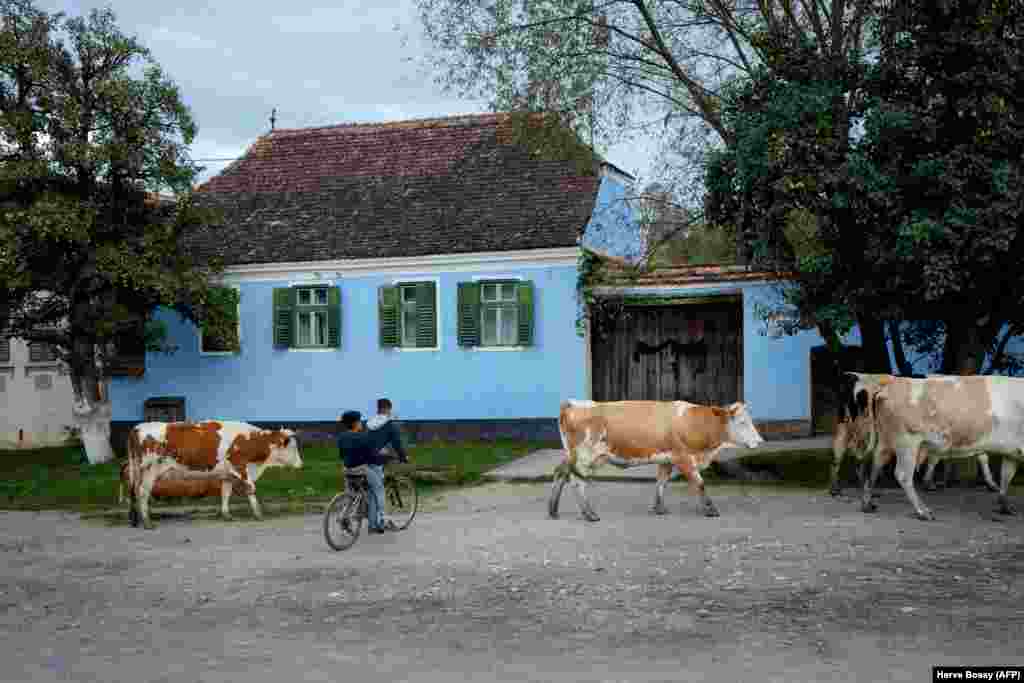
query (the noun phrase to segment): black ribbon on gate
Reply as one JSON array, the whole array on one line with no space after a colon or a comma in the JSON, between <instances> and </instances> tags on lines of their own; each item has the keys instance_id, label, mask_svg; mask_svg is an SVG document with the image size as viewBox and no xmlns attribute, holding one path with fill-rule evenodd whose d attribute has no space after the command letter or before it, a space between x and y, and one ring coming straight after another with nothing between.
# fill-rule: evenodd
<instances>
[{"instance_id":1,"label":"black ribbon on gate","mask_svg":"<svg viewBox=\"0 0 1024 683\"><path fill-rule=\"evenodd\" d=\"M694 342L686 343L682 343L672 339L667 340L655 346L651 346L642 341L637 341L633 355L633 360L638 363L641 355L650 355L658 353L666 348L670 348L673 355L677 356L699 356L703 359L706 358L707 348L703 338Z\"/></svg>"},{"instance_id":2,"label":"black ribbon on gate","mask_svg":"<svg viewBox=\"0 0 1024 683\"><path fill-rule=\"evenodd\" d=\"M649 355L656 354L667 348L671 349L674 357L671 362L672 371L677 382L679 381L680 365L679 356L691 357L692 361L689 365L695 378L697 373L703 373L706 368L707 347L703 338L694 342L683 343L670 339L656 346L649 345L642 341L638 341L635 346L633 356L634 362L640 362L640 355Z\"/></svg>"}]
</instances>

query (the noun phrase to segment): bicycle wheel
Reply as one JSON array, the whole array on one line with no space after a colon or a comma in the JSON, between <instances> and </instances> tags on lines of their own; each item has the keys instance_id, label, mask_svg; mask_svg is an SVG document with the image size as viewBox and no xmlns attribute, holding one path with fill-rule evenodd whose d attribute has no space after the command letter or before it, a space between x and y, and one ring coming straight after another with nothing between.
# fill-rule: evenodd
<instances>
[{"instance_id":1,"label":"bicycle wheel","mask_svg":"<svg viewBox=\"0 0 1024 683\"><path fill-rule=\"evenodd\" d=\"M385 480L384 511L385 518L390 519L400 529L405 529L410 525L417 511L418 503L418 496L415 483L411 478L403 476L389 477Z\"/></svg>"},{"instance_id":2,"label":"bicycle wheel","mask_svg":"<svg viewBox=\"0 0 1024 683\"><path fill-rule=\"evenodd\" d=\"M336 495L332 500L325 513L323 523L324 536L327 543L333 550L338 551L344 550L352 546L359 537L362 526L362 516L360 512L362 495L358 493L344 492Z\"/></svg>"}]
</instances>

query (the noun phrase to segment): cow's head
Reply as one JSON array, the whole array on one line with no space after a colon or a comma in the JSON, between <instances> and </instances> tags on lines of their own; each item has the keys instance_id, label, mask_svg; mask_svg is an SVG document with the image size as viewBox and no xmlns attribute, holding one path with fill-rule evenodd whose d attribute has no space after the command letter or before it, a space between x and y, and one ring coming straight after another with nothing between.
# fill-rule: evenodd
<instances>
[{"instance_id":1,"label":"cow's head","mask_svg":"<svg viewBox=\"0 0 1024 683\"><path fill-rule=\"evenodd\" d=\"M729 441L754 449L765 441L756 429L746 405L741 402L730 404L725 410L727 415L727 426Z\"/></svg>"},{"instance_id":2,"label":"cow's head","mask_svg":"<svg viewBox=\"0 0 1024 683\"><path fill-rule=\"evenodd\" d=\"M301 468L303 465L297 434L292 430L286 429L278 429L275 435L279 437L271 445L269 461L279 465L297 468Z\"/></svg>"}]
</instances>

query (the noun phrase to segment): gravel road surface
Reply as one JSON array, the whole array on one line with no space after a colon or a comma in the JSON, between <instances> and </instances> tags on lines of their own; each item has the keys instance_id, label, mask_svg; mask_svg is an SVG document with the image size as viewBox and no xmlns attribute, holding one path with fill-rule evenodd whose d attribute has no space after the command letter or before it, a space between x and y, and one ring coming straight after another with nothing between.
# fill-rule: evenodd
<instances>
[{"instance_id":1,"label":"gravel road surface","mask_svg":"<svg viewBox=\"0 0 1024 683\"><path fill-rule=\"evenodd\" d=\"M939 520L916 521L901 491L881 490L879 513L864 516L853 497L834 499L817 492L723 485L708 488L723 516L701 518L683 483L674 484L668 496L671 514L660 518L648 514L654 486L601 481L589 489L602 521L591 525L579 519L571 490L563 496L561 520L547 520L544 485L496 483L435 499L404 533L363 537L348 552L332 553L322 539L320 515L280 516L257 522L239 517L234 523L163 517L153 532L91 520L69 513L0 512L0 650L4 681L190 682L441 681L929 681L935 664L1024 665L1024 519L993 516L991 494L970 488L924 494Z\"/></svg>"}]
</instances>

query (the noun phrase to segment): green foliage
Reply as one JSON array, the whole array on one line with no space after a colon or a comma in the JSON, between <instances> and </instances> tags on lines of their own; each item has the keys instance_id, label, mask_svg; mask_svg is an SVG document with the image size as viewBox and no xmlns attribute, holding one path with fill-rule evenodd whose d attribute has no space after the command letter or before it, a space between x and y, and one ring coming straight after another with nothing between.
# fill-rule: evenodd
<instances>
[{"instance_id":1,"label":"green foliage","mask_svg":"<svg viewBox=\"0 0 1024 683\"><path fill-rule=\"evenodd\" d=\"M734 227L730 225L719 226L715 225L695 224L690 227L684 235L671 239L660 247L651 257L653 265L725 265L734 263L736 250L735 246L736 236Z\"/></svg>"},{"instance_id":2,"label":"green foliage","mask_svg":"<svg viewBox=\"0 0 1024 683\"><path fill-rule=\"evenodd\" d=\"M238 352L240 348L240 342L238 334L238 306L240 299L239 291L233 287L212 287L204 292L205 296L200 300L203 308L201 328L204 340L204 349L209 350Z\"/></svg>"},{"instance_id":3,"label":"green foliage","mask_svg":"<svg viewBox=\"0 0 1024 683\"><path fill-rule=\"evenodd\" d=\"M67 18L37 9L30 0L0 0L0 145L4 161L0 167L0 319L16 337L55 344L69 363L76 391L82 378L97 378L93 349L106 347L125 333L145 327L145 345L151 350L166 350L159 327L145 326L157 306L175 308L185 317L200 323L208 312L209 282L221 270L218 262L195 263L181 243L182 236L196 225L216 221L214 213L197 208L189 192L198 170L186 154L197 127L177 88L137 40L120 32L111 10L97 10L84 17ZM170 189L177 197L161 198L155 193ZM214 314L211 325L221 325Z\"/></svg>"}]
</instances>

